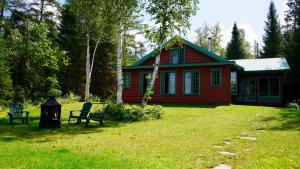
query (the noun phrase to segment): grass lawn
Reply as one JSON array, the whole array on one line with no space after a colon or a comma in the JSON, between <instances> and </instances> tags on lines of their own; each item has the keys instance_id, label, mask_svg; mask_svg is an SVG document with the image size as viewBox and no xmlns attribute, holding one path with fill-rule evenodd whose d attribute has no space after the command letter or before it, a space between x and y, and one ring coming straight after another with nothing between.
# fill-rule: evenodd
<instances>
[{"instance_id":1,"label":"grass lawn","mask_svg":"<svg viewBox=\"0 0 300 169\"><path fill-rule=\"evenodd\" d=\"M276 108L252 106L220 106L216 107L210 106L164 106L164 114L162 119L143 122L125 124L121 123L106 122L104 127L99 128L97 123L86 129L84 125L67 127L66 123L70 109L79 109L83 103L75 103L63 105L63 127L59 129L38 129L39 115L39 109L30 110L30 125L9 125L8 117L6 112L0 113L0 168L117 168L172 168L210 168L220 164L227 164L235 168L300 168L300 112ZM220 151L235 153L237 156L221 155ZM253 137L257 140L240 139L240 137ZM225 145L224 141L231 143ZM215 149L216 145L221 147Z\"/></svg>"}]
</instances>

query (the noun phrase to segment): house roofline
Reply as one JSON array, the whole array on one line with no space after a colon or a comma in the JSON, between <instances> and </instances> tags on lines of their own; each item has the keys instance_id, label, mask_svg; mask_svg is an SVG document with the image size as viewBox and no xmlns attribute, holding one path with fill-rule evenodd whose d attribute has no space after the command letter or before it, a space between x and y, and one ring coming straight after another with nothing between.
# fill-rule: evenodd
<instances>
[{"instance_id":1,"label":"house roofline","mask_svg":"<svg viewBox=\"0 0 300 169\"><path fill-rule=\"evenodd\" d=\"M187 45L192 48L199 52L204 54L216 60L217 61L222 62L226 62L230 61L226 59L212 52L211 52L204 48L183 38L182 37L178 37L185 43L183 44ZM157 50L154 50L148 54L144 56L139 60L132 65L133 66L138 66L146 61L152 57L154 57L157 52ZM170 40L163 46L165 46L170 43L170 42L176 38L177 37L175 37Z\"/></svg>"},{"instance_id":2,"label":"house roofline","mask_svg":"<svg viewBox=\"0 0 300 169\"><path fill-rule=\"evenodd\" d=\"M226 62L213 62L201 63L185 64L175 64L177 65L171 64L164 64L158 66L161 68L170 68L187 67L195 67L210 66L227 65L233 65L238 66L234 63L236 62L228 61ZM155 67L153 66L126 66L121 68L124 70L137 69L150 69Z\"/></svg>"}]
</instances>

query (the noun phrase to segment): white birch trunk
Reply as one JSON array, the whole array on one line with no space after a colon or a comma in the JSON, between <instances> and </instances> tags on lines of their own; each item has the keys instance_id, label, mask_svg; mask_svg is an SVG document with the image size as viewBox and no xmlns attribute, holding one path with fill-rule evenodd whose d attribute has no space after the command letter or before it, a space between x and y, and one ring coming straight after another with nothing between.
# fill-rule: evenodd
<instances>
[{"instance_id":1,"label":"white birch trunk","mask_svg":"<svg viewBox=\"0 0 300 169\"><path fill-rule=\"evenodd\" d=\"M143 97L143 99L141 103L141 107L143 108L147 105L148 99L148 93L149 91L153 91L156 78L158 73L160 62L160 58L163 47L163 43L161 42L160 41L159 48L159 52L155 59L155 63L153 72L151 76L151 79L147 87L147 89Z\"/></svg>"},{"instance_id":2,"label":"white birch trunk","mask_svg":"<svg viewBox=\"0 0 300 169\"><path fill-rule=\"evenodd\" d=\"M123 85L122 68L122 53L123 33L122 22L121 17L120 17L118 25L118 43L117 60L117 104L123 104L122 96L123 90Z\"/></svg>"},{"instance_id":3,"label":"white birch trunk","mask_svg":"<svg viewBox=\"0 0 300 169\"><path fill-rule=\"evenodd\" d=\"M86 56L86 78L85 93L85 100L86 102L89 98L90 92L89 93L90 88L91 76L91 70L90 55L90 48L89 41L90 43L89 37L89 33L87 33L87 44L86 48L87 46L86 53L87 51Z\"/></svg>"}]
</instances>

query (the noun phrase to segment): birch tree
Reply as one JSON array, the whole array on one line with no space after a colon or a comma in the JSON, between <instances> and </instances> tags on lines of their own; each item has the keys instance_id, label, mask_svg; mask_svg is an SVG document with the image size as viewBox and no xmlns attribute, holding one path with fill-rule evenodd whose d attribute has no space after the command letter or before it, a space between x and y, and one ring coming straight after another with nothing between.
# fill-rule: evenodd
<instances>
[{"instance_id":1,"label":"birch tree","mask_svg":"<svg viewBox=\"0 0 300 169\"><path fill-rule=\"evenodd\" d=\"M94 63L94 59L100 42L103 37L103 30L104 26L102 21L103 17L103 12L105 8L105 4L104 1L98 0L92 0L88 1L82 0L75 0L68 2L70 3L74 3L70 6L74 7L72 9L74 13L79 17L76 18L80 18L77 27L82 27L84 36L87 38L85 38L86 46L86 64L85 68L86 74L86 79L84 97L85 100L88 100L90 96L90 87L92 74ZM91 54L91 44L95 39L95 45L93 50ZM90 36L92 35L93 37Z\"/></svg>"},{"instance_id":2,"label":"birch tree","mask_svg":"<svg viewBox=\"0 0 300 169\"><path fill-rule=\"evenodd\" d=\"M139 13L140 5L141 2L138 0L116 0L111 2L115 3L114 4L115 8L115 13L117 14L118 34L118 38L117 36L118 41L117 48L117 98L116 103L119 104L123 104L122 96L123 90L123 75L122 71L123 59L123 47L124 33L127 29L135 24L135 20L137 16L136 14Z\"/></svg>"},{"instance_id":3,"label":"birch tree","mask_svg":"<svg viewBox=\"0 0 300 169\"><path fill-rule=\"evenodd\" d=\"M160 57L165 43L169 39L176 33L185 33L186 28L189 28L190 26L189 18L193 15L195 15L198 8L196 7L200 0L148 0L148 5L146 8L146 12L151 15L153 20L157 26L150 28L147 34L148 39L155 44L156 48L156 55L155 59L154 68L152 74L142 101L141 103L141 107L144 108L153 93L154 84L158 73L160 62Z\"/></svg>"}]
</instances>

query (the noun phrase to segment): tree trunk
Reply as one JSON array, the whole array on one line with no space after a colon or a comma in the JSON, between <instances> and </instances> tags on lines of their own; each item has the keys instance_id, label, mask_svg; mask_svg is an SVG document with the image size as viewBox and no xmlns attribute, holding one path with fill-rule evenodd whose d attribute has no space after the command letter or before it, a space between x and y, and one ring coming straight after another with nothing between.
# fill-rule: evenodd
<instances>
[{"instance_id":1,"label":"tree trunk","mask_svg":"<svg viewBox=\"0 0 300 169\"><path fill-rule=\"evenodd\" d=\"M119 18L118 29L118 43L117 60L117 104L123 104L122 96L123 90L123 86L122 69L122 49L123 35L122 20L123 19Z\"/></svg>"},{"instance_id":2,"label":"tree trunk","mask_svg":"<svg viewBox=\"0 0 300 169\"><path fill-rule=\"evenodd\" d=\"M86 78L85 93L85 100L86 102L89 98L90 92L89 93L90 88L91 76L91 70L90 55L90 47L89 43L90 43L89 37L89 33L87 33L87 46L86 53L87 51L86 56Z\"/></svg>"},{"instance_id":3,"label":"tree trunk","mask_svg":"<svg viewBox=\"0 0 300 169\"><path fill-rule=\"evenodd\" d=\"M3 23L4 13L6 2L5 0L2 0L2 5L3 5L1 9L0 20L0 33L1 33L4 26L3 27L4 24Z\"/></svg>"},{"instance_id":4,"label":"tree trunk","mask_svg":"<svg viewBox=\"0 0 300 169\"><path fill-rule=\"evenodd\" d=\"M41 0L41 5L40 18L40 22L44 22L43 21L44 17L43 19L44 9L44 0Z\"/></svg>"},{"instance_id":5,"label":"tree trunk","mask_svg":"<svg viewBox=\"0 0 300 169\"><path fill-rule=\"evenodd\" d=\"M147 104L149 96L149 92L152 91L153 91L154 86L156 78L158 73L160 61L160 58L163 47L163 43L161 42L160 41L159 48L159 52L155 59L155 63L153 72L151 76L151 79L147 87L147 89L143 97L143 99L141 103L141 107L144 108Z\"/></svg>"}]
</instances>

